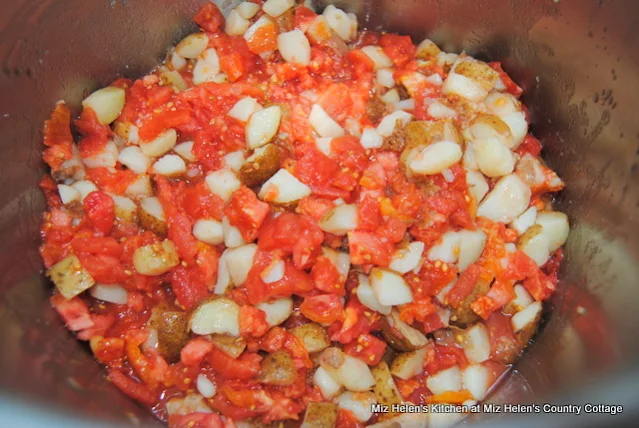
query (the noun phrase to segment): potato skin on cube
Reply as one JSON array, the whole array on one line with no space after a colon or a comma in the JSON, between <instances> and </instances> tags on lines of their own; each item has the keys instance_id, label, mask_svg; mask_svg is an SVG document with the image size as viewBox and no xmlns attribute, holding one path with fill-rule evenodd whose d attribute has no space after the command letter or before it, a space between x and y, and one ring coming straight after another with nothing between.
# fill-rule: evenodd
<instances>
[{"instance_id":1,"label":"potato skin on cube","mask_svg":"<svg viewBox=\"0 0 639 428\"><path fill-rule=\"evenodd\" d=\"M54 265L47 271L47 276L52 280L62 296L69 300L85 291L94 285L95 281L87 271L82 266L79 259L75 255L71 254Z\"/></svg>"},{"instance_id":2,"label":"potato skin on cube","mask_svg":"<svg viewBox=\"0 0 639 428\"><path fill-rule=\"evenodd\" d=\"M265 182L279 170L280 164L280 158L279 149L273 144L269 144L261 148L256 149L254 155L248 158L246 162L241 167L238 174L240 181L245 185L249 187L258 186Z\"/></svg>"},{"instance_id":3,"label":"potato skin on cube","mask_svg":"<svg viewBox=\"0 0 639 428\"><path fill-rule=\"evenodd\" d=\"M307 408L301 427L304 428L333 428L337 419L338 409L337 405L333 403L310 403Z\"/></svg>"},{"instance_id":4,"label":"potato skin on cube","mask_svg":"<svg viewBox=\"0 0 639 428\"><path fill-rule=\"evenodd\" d=\"M175 362L179 360L181 349L185 346L189 339L188 324L188 319L185 312L159 307L155 307L149 321L149 325L158 330L158 351L170 362Z\"/></svg>"}]
</instances>

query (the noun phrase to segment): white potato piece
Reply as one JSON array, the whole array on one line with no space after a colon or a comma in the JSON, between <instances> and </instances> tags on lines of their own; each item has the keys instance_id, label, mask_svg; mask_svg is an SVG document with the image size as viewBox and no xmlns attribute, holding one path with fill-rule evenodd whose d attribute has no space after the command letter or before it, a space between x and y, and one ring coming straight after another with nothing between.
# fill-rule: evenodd
<instances>
[{"instance_id":1,"label":"white potato piece","mask_svg":"<svg viewBox=\"0 0 639 428\"><path fill-rule=\"evenodd\" d=\"M82 161L85 166L89 168L96 168L100 167L111 168L115 167L116 163L117 163L119 151L117 145L112 141L108 141L101 152L89 157L82 158Z\"/></svg>"},{"instance_id":2,"label":"white potato piece","mask_svg":"<svg viewBox=\"0 0 639 428\"><path fill-rule=\"evenodd\" d=\"M287 170L282 168L267 180L262 186L258 194L259 198L267 202L282 204L286 204L295 202L311 194L311 189L299 180Z\"/></svg>"},{"instance_id":3,"label":"white potato piece","mask_svg":"<svg viewBox=\"0 0 639 428\"><path fill-rule=\"evenodd\" d=\"M248 29L250 25L250 21L242 16L235 8L229 14L226 19L225 26L225 34L232 36L240 36L244 34Z\"/></svg>"},{"instance_id":4,"label":"white potato piece","mask_svg":"<svg viewBox=\"0 0 639 428\"><path fill-rule=\"evenodd\" d=\"M170 129L165 131L151 141L140 141L139 147L144 155L151 157L158 157L163 155L170 151L176 145L177 139L177 133L174 129Z\"/></svg>"},{"instance_id":5,"label":"white potato piece","mask_svg":"<svg viewBox=\"0 0 639 428\"><path fill-rule=\"evenodd\" d=\"M151 184L150 176L146 174L141 174L126 188L125 195L132 198L137 199L145 197L152 195L153 191Z\"/></svg>"},{"instance_id":6,"label":"white potato piece","mask_svg":"<svg viewBox=\"0 0 639 428\"><path fill-rule=\"evenodd\" d=\"M423 370L424 360L426 353L426 346L417 350L399 354L393 361L390 368L391 373L395 376L402 379L407 380L422 372Z\"/></svg>"},{"instance_id":7,"label":"white potato piece","mask_svg":"<svg viewBox=\"0 0 639 428\"><path fill-rule=\"evenodd\" d=\"M357 205L351 204L342 204L335 207L325 214L323 218L319 221L318 226L324 231L340 236L346 235L348 232L356 229L358 225L358 214Z\"/></svg>"},{"instance_id":8,"label":"white potato piece","mask_svg":"<svg viewBox=\"0 0 639 428\"><path fill-rule=\"evenodd\" d=\"M200 373L197 377L196 382L196 386L199 393L205 398L212 398L216 394L217 388L215 384L210 380L206 374Z\"/></svg>"},{"instance_id":9,"label":"white potato piece","mask_svg":"<svg viewBox=\"0 0 639 428\"><path fill-rule=\"evenodd\" d=\"M475 152L472 142L468 141L466 144L462 160L462 164L466 170L478 171L479 169Z\"/></svg>"},{"instance_id":10,"label":"white potato piece","mask_svg":"<svg viewBox=\"0 0 639 428\"><path fill-rule=\"evenodd\" d=\"M271 106L264 109L254 112L250 117L246 127L246 138L247 144L250 149L254 149L262 146L270 142L277 133L280 124L281 116L281 108L278 106Z\"/></svg>"},{"instance_id":11,"label":"white potato piece","mask_svg":"<svg viewBox=\"0 0 639 428\"><path fill-rule=\"evenodd\" d=\"M478 364L483 362L490 358L491 346L490 337L487 329L482 323L478 323L467 329L464 334L463 346L465 355L468 360L471 364Z\"/></svg>"},{"instance_id":12,"label":"white potato piece","mask_svg":"<svg viewBox=\"0 0 639 428\"><path fill-rule=\"evenodd\" d=\"M522 251L532 259L540 266L542 266L547 262L550 257L550 244L548 235L543 232L543 228L538 225L534 225L518 238L517 248Z\"/></svg>"},{"instance_id":13,"label":"white potato piece","mask_svg":"<svg viewBox=\"0 0 639 428\"><path fill-rule=\"evenodd\" d=\"M62 203L66 205L72 202L79 202L81 198L80 192L76 189L70 186L62 184L58 184L58 192L60 196Z\"/></svg>"},{"instance_id":14,"label":"white potato piece","mask_svg":"<svg viewBox=\"0 0 639 428\"><path fill-rule=\"evenodd\" d=\"M450 428L455 426L467 416L463 413L459 412L440 412L431 410L430 412L426 414L428 418L428 422L427 426L430 428Z\"/></svg>"},{"instance_id":15,"label":"white potato piece","mask_svg":"<svg viewBox=\"0 0 639 428\"><path fill-rule=\"evenodd\" d=\"M345 134L344 129L328 115L324 109L318 104L313 104L308 119L315 132L321 137L328 138L334 138L342 136Z\"/></svg>"},{"instance_id":16,"label":"white potato piece","mask_svg":"<svg viewBox=\"0 0 639 428\"><path fill-rule=\"evenodd\" d=\"M195 238L210 245L218 245L224 242L223 226L221 221L213 219L198 219L193 225L193 229L192 231Z\"/></svg>"},{"instance_id":17,"label":"white potato piece","mask_svg":"<svg viewBox=\"0 0 639 428\"><path fill-rule=\"evenodd\" d=\"M376 80L378 84L382 86L387 88L391 88L395 86L395 81L393 75L393 70L390 68L379 68L376 73Z\"/></svg>"},{"instance_id":18,"label":"white potato piece","mask_svg":"<svg viewBox=\"0 0 639 428\"><path fill-rule=\"evenodd\" d=\"M229 252L225 250L218 260L218 269L216 283L214 287L214 293L218 295L223 295L231 288L232 284L227 261Z\"/></svg>"},{"instance_id":19,"label":"white potato piece","mask_svg":"<svg viewBox=\"0 0 639 428\"><path fill-rule=\"evenodd\" d=\"M467 169L466 172L466 179L469 193L475 200L478 205L482 201L484 197L488 192L489 188L487 181L484 176L479 172Z\"/></svg>"},{"instance_id":20,"label":"white potato piece","mask_svg":"<svg viewBox=\"0 0 639 428\"><path fill-rule=\"evenodd\" d=\"M317 149L321 152L327 156L330 156L332 150L331 149L332 138L328 137L329 138L316 138L315 140Z\"/></svg>"},{"instance_id":21,"label":"white potato piece","mask_svg":"<svg viewBox=\"0 0 639 428\"><path fill-rule=\"evenodd\" d=\"M370 285L377 299L382 305L391 306L409 303L413 301L412 291L401 275L388 269L374 267L370 272L369 277Z\"/></svg>"},{"instance_id":22,"label":"white potato piece","mask_svg":"<svg viewBox=\"0 0 639 428\"><path fill-rule=\"evenodd\" d=\"M457 233L460 240L459 247L459 251L457 264L460 272L465 271L467 267L474 263L481 255L486 244L487 236L482 230L477 229L473 231L469 230L462 230Z\"/></svg>"},{"instance_id":23,"label":"white potato piece","mask_svg":"<svg viewBox=\"0 0 639 428\"><path fill-rule=\"evenodd\" d=\"M370 285L369 278L365 275L361 274L358 276L359 280L359 284L356 289L356 293L359 301L365 306L370 309L384 315L387 315L391 313L392 307L387 305L382 305L377 299L374 292Z\"/></svg>"},{"instance_id":24,"label":"white potato piece","mask_svg":"<svg viewBox=\"0 0 639 428\"><path fill-rule=\"evenodd\" d=\"M160 201L157 197L147 197L140 200L140 209L144 211L145 214L151 216L155 219L160 222L166 222L166 216ZM142 226L146 228L143 224Z\"/></svg>"},{"instance_id":25,"label":"white potato piece","mask_svg":"<svg viewBox=\"0 0 639 428\"><path fill-rule=\"evenodd\" d=\"M128 300L128 294L127 290L123 288L120 284L96 284L90 288L89 292L91 296L99 300L120 305L126 304Z\"/></svg>"},{"instance_id":26,"label":"white potato piece","mask_svg":"<svg viewBox=\"0 0 639 428\"><path fill-rule=\"evenodd\" d=\"M218 76L220 73L220 67L219 56L214 48L209 48L204 51L197 61L193 70L193 83L196 85L207 82L215 82L219 80Z\"/></svg>"},{"instance_id":27,"label":"white potato piece","mask_svg":"<svg viewBox=\"0 0 639 428\"><path fill-rule=\"evenodd\" d=\"M471 393L476 400L483 400L485 397L487 392L491 385L491 374L487 367L477 364L470 365L463 370L462 377L463 387Z\"/></svg>"},{"instance_id":28,"label":"white potato piece","mask_svg":"<svg viewBox=\"0 0 639 428\"><path fill-rule=\"evenodd\" d=\"M342 385L350 391L369 391L375 384L375 380L367 364L358 358L353 357L344 353L339 348L327 348L319 358L319 363L331 376L336 382Z\"/></svg>"},{"instance_id":29,"label":"white potato piece","mask_svg":"<svg viewBox=\"0 0 639 428\"><path fill-rule=\"evenodd\" d=\"M376 128L366 127L363 131L360 140L360 144L366 149L371 149L378 148L382 147L383 143L383 137L377 132Z\"/></svg>"},{"instance_id":30,"label":"white potato piece","mask_svg":"<svg viewBox=\"0 0 639 428\"><path fill-rule=\"evenodd\" d=\"M313 376L312 380L314 385L317 386L320 391L325 399L329 400L334 397L342 390L342 386L334 380L327 370L320 366L316 370Z\"/></svg>"},{"instance_id":31,"label":"white potato piece","mask_svg":"<svg viewBox=\"0 0 639 428\"><path fill-rule=\"evenodd\" d=\"M511 152L501 141L496 138L489 138L487 139L479 139L474 141L473 146L478 166L481 172L487 176L492 178L504 176L513 172L515 164L515 158Z\"/></svg>"},{"instance_id":32,"label":"white potato piece","mask_svg":"<svg viewBox=\"0 0 639 428\"><path fill-rule=\"evenodd\" d=\"M187 63L186 59L179 55L178 53L174 51L171 55L170 57L169 64L171 69L176 70L180 70L186 67Z\"/></svg>"},{"instance_id":33,"label":"white potato piece","mask_svg":"<svg viewBox=\"0 0 639 428\"><path fill-rule=\"evenodd\" d=\"M410 243L404 248L397 249L393 254L389 268L402 274L407 273L419 267L421 263L421 258L426 245L423 242L415 241Z\"/></svg>"},{"instance_id":34,"label":"white potato piece","mask_svg":"<svg viewBox=\"0 0 639 428\"><path fill-rule=\"evenodd\" d=\"M366 422L372 417L372 405L377 401L374 393L368 391L364 392L356 392L346 391L337 398L337 403L339 408L347 410L351 412L357 421Z\"/></svg>"},{"instance_id":35,"label":"white potato piece","mask_svg":"<svg viewBox=\"0 0 639 428\"><path fill-rule=\"evenodd\" d=\"M230 224L228 217L224 216L222 219L223 231L224 241L224 245L229 248L235 248L247 244L238 228Z\"/></svg>"},{"instance_id":36,"label":"white potato piece","mask_svg":"<svg viewBox=\"0 0 639 428\"><path fill-rule=\"evenodd\" d=\"M109 86L96 91L91 94L82 102L83 108L90 108L95 112L99 122L104 125L109 125L119 117L124 106L126 97L124 89Z\"/></svg>"},{"instance_id":37,"label":"white potato piece","mask_svg":"<svg viewBox=\"0 0 639 428\"><path fill-rule=\"evenodd\" d=\"M176 153L186 161L189 162L193 162L197 161L197 159L193 152L193 147L194 141L188 141L176 145L172 150Z\"/></svg>"},{"instance_id":38,"label":"white potato piece","mask_svg":"<svg viewBox=\"0 0 639 428\"><path fill-rule=\"evenodd\" d=\"M248 274L253 265L254 258L257 250L257 244L248 244L235 248L226 250L225 253L228 252L227 263L231 279L235 286L240 286L246 281Z\"/></svg>"},{"instance_id":39,"label":"white potato piece","mask_svg":"<svg viewBox=\"0 0 639 428\"><path fill-rule=\"evenodd\" d=\"M206 49L208 45L209 41L208 36L204 33L194 33L186 37L176 45L175 50L176 53L183 58L194 59L201 55Z\"/></svg>"},{"instance_id":40,"label":"white potato piece","mask_svg":"<svg viewBox=\"0 0 639 428\"><path fill-rule=\"evenodd\" d=\"M553 252L565 244L569 234L569 225L567 215L558 211L542 211L537 215L536 224L541 225L543 229L543 233L548 239L550 252Z\"/></svg>"},{"instance_id":41,"label":"white potato piece","mask_svg":"<svg viewBox=\"0 0 639 428\"><path fill-rule=\"evenodd\" d=\"M369 45L361 48L362 52L371 59L374 65L375 70L382 68L388 68L393 66L393 63L390 58L386 55L381 47L377 46Z\"/></svg>"},{"instance_id":42,"label":"white potato piece","mask_svg":"<svg viewBox=\"0 0 639 428\"><path fill-rule=\"evenodd\" d=\"M277 38L278 49L284 60L287 62L304 65L308 65L310 63L311 55L311 49L310 44L303 32L296 28L295 30L279 34Z\"/></svg>"},{"instance_id":43,"label":"white potato piece","mask_svg":"<svg viewBox=\"0 0 639 428\"><path fill-rule=\"evenodd\" d=\"M128 198L123 196L116 195L110 194L115 204L115 211L116 217L120 220L129 222L133 222L137 221L138 207L135 202Z\"/></svg>"},{"instance_id":44,"label":"white potato piece","mask_svg":"<svg viewBox=\"0 0 639 428\"><path fill-rule=\"evenodd\" d=\"M80 194L80 201L83 202L84 200L90 193L98 190L97 186L93 182L85 180L80 180L72 184L71 187L78 191Z\"/></svg>"},{"instance_id":45,"label":"white potato piece","mask_svg":"<svg viewBox=\"0 0 639 428\"><path fill-rule=\"evenodd\" d=\"M324 9L323 15L331 29L344 41L350 41L353 37L354 39L357 29L355 20L355 28L353 28L353 20L343 11L337 8L333 5L329 5Z\"/></svg>"},{"instance_id":46,"label":"white potato piece","mask_svg":"<svg viewBox=\"0 0 639 428\"><path fill-rule=\"evenodd\" d=\"M509 127L513 137L513 143L511 149L515 149L518 148L528 134L528 124L526 120L524 112L516 112L500 117Z\"/></svg>"},{"instance_id":47,"label":"white potato piece","mask_svg":"<svg viewBox=\"0 0 639 428\"><path fill-rule=\"evenodd\" d=\"M411 98L409 99L402 100L396 103L395 104L395 109L398 110L407 111L411 111L415 109L415 100Z\"/></svg>"},{"instance_id":48,"label":"white potato piece","mask_svg":"<svg viewBox=\"0 0 639 428\"><path fill-rule=\"evenodd\" d=\"M484 101L485 105L489 111L501 117L521 110L520 103L514 96L508 93L500 92L491 92Z\"/></svg>"},{"instance_id":49,"label":"white potato piece","mask_svg":"<svg viewBox=\"0 0 639 428\"><path fill-rule=\"evenodd\" d=\"M260 8L261 7L257 4L251 2L245 1L239 4L236 9L240 16L247 20L253 18Z\"/></svg>"},{"instance_id":50,"label":"white potato piece","mask_svg":"<svg viewBox=\"0 0 639 428\"><path fill-rule=\"evenodd\" d=\"M199 304L192 313L189 320L189 327L192 332L198 335L219 334L228 334L235 337L239 336L240 330L239 320L240 310L239 305L230 299L220 297L216 297L205 301Z\"/></svg>"},{"instance_id":51,"label":"white potato piece","mask_svg":"<svg viewBox=\"0 0 639 428\"><path fill-rule=\"evenodd\" d=\"M182 158L178 155L172 154L165 155L154 163L153 168L154 172L161 175L166 176L172 177L181 175L186 172L186 164Z\"/></svg>"},{"instance_id":52,"label":"white potato piece","mask_svg":"<svg viewBox=\"0 0 639 428\"><path fill-rule=\"evenodd\" d=\"M118 156L118 162L125 166L129 169L138 174L146 172L151 165L151 159L146 155L142 151L140 147L136 146L128 146L121 150Z\"/></svg>"},{"instance_id":53,"label":"white potato piece","mask_svg":"<svg viewBox=\"0 0 639 428\"><path fill-rule=\"evenodd\" d=\"M252 97L244 97L237 102L231 109L228 114L231 117L243 122L247 122L252 114L262 109L262 107L257 100Z\"/></svg>"},{"instance_id":54,"label":"white potato piece","mask_svg":"<svg viewBox=\"0 0 639 428\"><path fill-rule=\"evenodd\" d=\"M169 240L164 240L162 242L151 244L137 248L133 255L133 264L135 269L139 274L151 276L160 275L167 272L179 264L179 256L176 248L173 242Z\"/></svg>"},{"instance_id":55,"label":"white potato piece","mask_svg":"<svg viewBox=\"0 0 639 428\"><path fill-rule=\"evenodd\" d=\"M480 140L497 139L505 146L510 149L513 145L513 137L507 124L496 115L484 114L480 114L471 124L467 129L467 131L472 140Z\"/></svg>"},{"instance_id":56,"label":"white potato piece","mask_svg":"<svg viewBox=\"0 0 639 428\"><path fill-rule=\"evenodd\" d=\"M400 96L398 90L394 88L385 92L383 95L379 96L380 100L382 100L385 104L390 105L394 105L399 102L401 101Z\"/></svg>"},{"instance_id":57,"label":"white potato piece","mask_svg":"<svg viewBox=\"0 0 639 428\"><path fill-rule=\"evenodd\" d=\"M80 294L94 285L95 281L87 271L82 266L78 258L73 253L54 265L47 271L47 275L55 285L59 292L65 299L69 300Z\"/></svg>"},{"instance_id":58,"label":"white potato piece","mask_svg":"<svg viewBox=\"0 0 639 428\"><path fill-rule=\"evenodd\" d=\"M388 137L392 135L398 123L403 127L413 118L413 115L402 110L398 110L383 117L376 129L377 133L383 137Z\"/></svg>"},{"instance_id":59,"label":"white potato piece","mask_svg":"<svg viewBox=\"0 0 639 428\"><path fill-rule=\"evenodd\" d=\"M439 242L435 245L431 247L427 254L428 260L433 261L439 260L448 263L454 263L458 258L460 247L460 235L454 231L447 231L442 236Z\"/></svg>"},{"instance_id":60,"label":"white potato piece","mask_svg":"<svg viewBox=\"0 0 639 428\"><path fill-rule=\"evenodd\" d=\"M427 59L432 57L436 57L441 51L435 43L428 39L424 39L416 48L416 57L420 59Z\"/></svg>"},{"instance_id":61,"label":"white potato piece","mask_svg":"<svg viewBox=\"0 0 639 428\"><path fill-rule=\"evenodd\" d=\"M293 311L293 302L290 296L269 302L263 302L254 306L266 313L266 321L270 328L271 327L278 325L282 323L289 318Z\"/></svg>"},{"instance_id":62,"label":"white potato piece","mask_svg":"<svg viewBox=\"0 0 639 428\"><path fill-rule=\"evenodd\" d=\"M222 158L224 159L226 168L230 169L236 172L240 170L245 161L244 151L240 150L228 153Z\"/></svg>"},{"instance_id":63,"label":"white potato piece","mask_svg":"<svg viewBox=\"0 0 639 428\"><path fill-rule=\"evenodd\" d=\"M509 227L514 230L520 235L524 234L529 228L535 225L537 218L537 210L535 206L532 206L527 209L518 217L509 224Z\"/></svg>"},{"instance_id":64,"label":"white potato piece","mask_svg":"<svg viewBox=\"0 0 639 428\"><path fill-rule=\"evenodd\" d=\"M267 0L262 7L265 13L273 17L277 17L284 13L295 5L295 0Z\"/></svg>"},{"instance_id":65,"label":"white potato piece","mask_svg":"<svg viewBox=\"0 0 639 428\"><path fill-rule=\"evenodd\" d=\"M456 118L457 112L453 109L446 106L440 102L435 101L428 107L427 111L429 115L436 119Z\"/></svg>"},{"instance_id":66,"label":"white potato piece","mask_svg":"<svg viewBox=\"0 0 639 428\"><path fill-rule=\"evenodd\" d=\"M462 158L462 151L460 147L457 143L450 141L441 141L429 145L415 154L410 160L408 166L413 173L430 175L437 174L459 162Z\"/></svg>"},{"instance_id":67,"label":"white potato piece","mask_svg":"<svg viewBox=\"0 0 639 428\"><path fill-rule=\"evenodd\" d=\"M176 415L187 415L193 413L212 413L212 410L207 406L203 397L199 394L194 393L190 393L184 398L173 398L168 401L166 405L167 412L169 416Z\"/></svg>"},{"instance_id":68,"label":"white potato piece","mask_svg":"<svg viewBox=\"0 0 639 428\"><path fill-rule=\"evenodd\" d=\"M524 286L520 284L516 284L514 287L514 292L516 297L510 302L515 307L516 311L520 311L531 304L535 301L531 295L528 292Z\"/></svg>"},{"instance_id":69,"label":"white potato piece","mask_svg":"<svg viewBox=\"0 0 639 428\"><path fill-rule=\"evenodd\" d=\"M474 102L478 102L485 98L487 94L487 92L480 84L465 76L458 74L453 71L451 71L443 82L442 89L442 93L445 95L457 95L470 101Z\"/></svg>"},{"instance_id":70,"label":"white potato piece","mask_svg":"<svg viewBox=\"0 0 639 428\"><path fill-rule=\"evenodd\" d=\"M285 269L285 262L280 259L274 259L260 274L263 281L267 284L273 283L279 281L284 277Z\"/></svg>"},{"instance_id":71,"label":"white potato piece","mask_svg":"<svg viewBox=\"0 0 639 428\"><path fill-rule=\"evenodd\" d=\"M521 330L528 326L529 324L534 323L542 311L542 302L533 302L525 308L512 316L511 321L514 333L516 333Z\"/></svg>"},{"instance_id":72,"label":"white potato piece","mask_svg":"<svg viewBox=\"0 0 639 428\"><path fill-rule=\"evenodd\" d=\"M426 381L426 384L429 390L435 395L441 394L448 391L456 392L462 389L462 375L458 366L454 366L447 369L440 371L434 375L429 376Z\"/></svg>"},{"instance_id":73,"label":"white potato piece","mask_svg":"<svg viewBox=\"0 0 639 428\"><path fill-rule=\"evenodd\" d=\"M531 190L516 174L511 174L501 178L495 185L478 207L477 215L485 217L497 222L510 223L527 209L531 195Z\"/></svg>"},{"instance_id":74,"label":"white potato piece","mask_svg":"<svg viewBox=\"0 0 639 428\"><path fill-rule=\"evenodd\" d=\"M208 175L205 180L210 191L221 198L226 203L228 203L233 193L241 187L241 183L236 174L231 170L227 168L224 168L213 172Z\"/></svg>"}]
</instances>

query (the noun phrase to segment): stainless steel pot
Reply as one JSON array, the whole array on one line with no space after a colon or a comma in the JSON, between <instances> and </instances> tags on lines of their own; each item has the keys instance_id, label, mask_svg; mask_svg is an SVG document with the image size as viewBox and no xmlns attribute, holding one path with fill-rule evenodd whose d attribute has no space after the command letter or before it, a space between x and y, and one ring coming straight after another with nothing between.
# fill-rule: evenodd
<instances>
[{"instance_id":1,"label":"stainless steel pot","mask_svg":"<svg viewBox=\"0 0 639 428\"><path fill-rule=\"evenodd\" d=\"M558 199L558 206L569 214L572 225L561 287L544 322L542 332L515 369L492 395L492 401L624 404L621 415L508 415L491 422L535 426L545 418L550 426L620 424L639 418L639 334L639 199L639 121L639 1L630 0L363 0L331 2L358 14L361 26L410 34L416 41L428 36L446 50L468 52L482 59L501 60L509 73L525 88L524 100L531 109L535 134L542 140L547 161L569 185ZM0 0L0 143L4 154L0 161L0 273L0 425L14 427L156 424L150 416L105 381L87 349L69 335L48 303L49 285L41 277L38 227L45 204L36 184L45 168L41 160L41 125L56 101L63 98L77 109L83 95L119 76L136 77L156 66L170 44L190 30L189 18L204 1L98 0ZM477 422L494 415L480 415L472 419Z\"/></svg>"}]
</instances>

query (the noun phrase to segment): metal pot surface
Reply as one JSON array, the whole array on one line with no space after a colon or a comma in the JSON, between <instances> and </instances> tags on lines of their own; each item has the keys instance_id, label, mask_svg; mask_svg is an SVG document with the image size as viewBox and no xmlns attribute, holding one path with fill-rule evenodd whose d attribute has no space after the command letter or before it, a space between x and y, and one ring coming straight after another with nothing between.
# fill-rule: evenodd
<instances>
[{"instance_id":1,"label":"metal pot surface","mask_svg":"<svg viewBox=\"0 0 639 428\"><path fill-rule=\"evenodd\" d=\"M540 334L516 366L489 399L494 402L623 404L622 414L529 414L475 415L470 422L485 423L485 418L497 416L489 425L550 426L588 426L629 423L639 417L639 335L635 334L639 321L639 187L632 184L639 179L639 31L639 2L632 0L347 0L330 2L358 15L361 27L409 34L417 41L427 36L447 51L466 51L482 60L502 60L504 67L525 90L523 101L531 110L534 134L543 141L545 158L568 185L558 198L558 208L569 215L571 227L560 289L551 302ZM143 0L0 0L0 144L5 155L0 162L0 268L0 425L14 427L157 425L154 419L105 380L87 348L69 334L48 302L50 286L41 274L42 266L38 253L40 220L46 204L36 184L46 168L41 160L41 126L56 101L63 98L77 111L83 96L118 77L137 77L153 68L162 59L168 47L193 28L189 19L204 0L159 1ZM227 10L233 2L226 0L216 2Z\"/></svg>"}]
</instances>

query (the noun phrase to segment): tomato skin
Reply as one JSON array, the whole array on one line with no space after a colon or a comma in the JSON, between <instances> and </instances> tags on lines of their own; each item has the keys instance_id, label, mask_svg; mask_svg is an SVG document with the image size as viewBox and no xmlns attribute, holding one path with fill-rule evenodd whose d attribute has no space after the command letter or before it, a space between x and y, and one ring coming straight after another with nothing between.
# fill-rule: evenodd
<instances>
[{"instance_id":1,"label":"tomato skin","mask_svg":"<svg viewBox=\"0 0 639 428\"><path fill-rule=\"evenodd\" d=\"M366 333L361 335L355 340L345 345L344 350L347 354L360 359L365 362L370 366L375 366L380 362L387 348L387 343L368 333Z\"/></svg>"},{"instance_id":2,"label":"tomato skin","mask_svg":"<svg viewBox=\"0 0 639 428\"><path fill-rule=\"evenodd\" d=\"M97 168L91 168L86 170L86 179L95 183L98 187L104 191L120 195L124 194L127 188L137 177L133 171L129 170L114 169L101 167Z\"/></svg>"},{"instance_id":3,"label":"tomato skin","mask_svg":"<svg viewBox=\"0 0 639 428\"><path fill-rule=\"evenodd\" d=\"M108 377L110 381L120 389L120 390L133 399L142 403L150 406L154 404L156 400L155 394L150 389L144 385L135 381L118 369L110 367L108 370Z\"/></svg>"},{"instance_id":4,"label":"tomato skin","mask_svg":"<svg viewBox=\"0 0 639 428\"><path fill-rule=\"evenodd\" d=\"M256 411L245 408L239 407L232 404L228 399L225 394L220 394L215 395L212 400L211 405L213 409L219 412L228 418L230 418L235 421L240 421L248 419L252 417L258 416L260 413Z\"/></svg>"},{"instance_id":5,"label":"tomato skin","mask_svg":"<svg viewBox=\"0 0 639 428\"><path fill-rule=\"evenodd\" d=\"M491 62L487 64L492 68L499 73L501 79L505 85L507 92L518 98L522 95L523 89L516 84L508 74L504 71L500 62Z\"/></svg>"},{"instance_id":6,"label":"tomato skin","mask_svg":"<svg viewBox=\"0 0 639 428\"><path fill-rule=\"evenodd\" d=\"M475 264L473 264L467 268L464 272L462 272L459 278L445 297L446 301L454 308L457 308L473 290L479 280L481 273L481 267Z\"/></svg>"},{"instance_id":7,"label":"tomato skin","mask_svg":"<svg viewBox=\"0 0 639 428\"><path fill-rule=\"evenodd\" d=\"M58 103L52 112L50 118L45 121L43 129L43 142L46 147L43 156L44 161L55 171L59 169L65 161L73 158L73 139L70 126L71 122L71 113L67 106L63 103Z\"/></svg>"},{"instance_id":8,"label":"tomato skin","mask_svg":"<svg viewBox=\"0 0 639 428\"><path fill-rule=\"evenodd\" d=\"M197 412L184 415L170 415L168 422L170 428L224 428L224 423L219 415L215 413L208 413Z\"/></svg>"},{"instance_id":9,"label":"tomato skin","mask_svg":"<svg viewBox=\"0 0 639 428\"><path fill-rule=\"evenodd\" d=\"M97 347L94 350L94 354L97 360L104 364L110 363L123 358L124 354L124 340L120 338L114 337L104 338L98 341Z\"/></svg>"},{"instance_id":10,"label":"tomato skin","mask_svg":"<svg viewBox=\"0 0 639 428\"><path fill-rule=\"evenodd\" d=\"M213 33L217 32L217 31L224 22L224 17L216 5L210 2L208 2L194 15L193 20L194 22L203 29L209 32Z\"/></svg>"},{"instance_id":11,"label":"tomato skin","mask_svg":"<svg viewBox=\"0 0 639 428\"><path fill-rule=\"evenodd\" d=\"M344 311L344 321L333 323L328 329L329 336L331 340L346 344L352 341L359 336L372 331L379 330L381 317L378 313L370 311L360 303L356 296L353 294L347 302Z\"/></svg>"},{"instance_id":12,"label":"tomato skin","mask_svg":"<svg viewBox=\"0 0 639 428\"><path fill-rule=\"evenodd\" d=\"M230 356L218 348L214 344L208 355L208 361L210 366L219 376L230 379L249 379L255 376L259 371L261 358L258 354L244 353L236 359Z\"/></svg>"},{"instance_id":13,"label":"tomato skin","mask_svg":"<svg viewBox=\"0 0 639 428\"><path fill-rule=\"evenodd\" d=\"M93 191L84 199L83 208L85 214L95 229L105 235L108 235L112 228L115 218L115 204L112 198L108 195L100 191Z\"/></svg>"},{"instance_id":14,"label":"tomato skin","mask_svg":"<svg viewBox=\"0 0 639 428\"><path fill-rule=\"evenodd\" d=\"M341 320L343 317L343 306L338 296L331 294L325 294L314 296L306 297L300 306L301 313L310 320L323 324L329 324L333 322Z\"/></svg>"},{"instance_id":15,"label":"tomato skin","mask_svg":"<svg viewBox=\"0 0 639 428\"><path fill-rule=\"evenodd\" d=\"M181 351L181 360L184 365L189 366L199 366L202 361L212 350L214 345L209 341L203 338L198 337L189 341Z\"/></svg>"},{"instance_id":16,"label":"tomato skin","mask_svg":"<svg viewBox=\"0 0 639 428\"><path fill-rule=\"evenodd\" d=\"M393 62L397 67L401 67L414 58L416 49L409 36L401 36L394 34L387 33L383 34L379 42L380 45L386 54Z\"/></svg>"},{"instance_id":17,"label":"tomato skin","mask_svg":"<svg viewBox=\"0 0 639 428\"><path fill-rule=\"evenodd\" d=\"M491 342L491 360L499 363L508 364L512 363L520 353L522 348L517 339L513 331L510 317L506 316L500 312L496 312L484 323L488 330Z\"/></svg>"},{"instance_id":18,"label":"tomato skin","mask_svg":"<svg viewBox=\"0 0 639 428\"><path fill-rule=\"evenodd\" d=\"M182 125L189 123L191 120L191 113L187 110L163 110L165 111L153 114L152 118L144 123L139 129L138 133L141 140L147 141L151 141L167 129L173 128L177 128ZM172 96L172 91L167 87L161 87L161 89L168 89L169 96ZM170 99L165 101L170 102Z\"/></svg>"},{"instance_id":19,"label":"tomato skin","mask_svg":"<svg viewBox=\"0 0 639 428\"><path fill-rule=\"evenodd\" d=\"M244 239L248 242L254 241L258 237L260 227L266 218L270 210L269 204L258 199L255 193L246 186L242 186L240 189L234 192L228 207L224 211L231 224L239 228Z\"/></svg>"}]
</instances>

